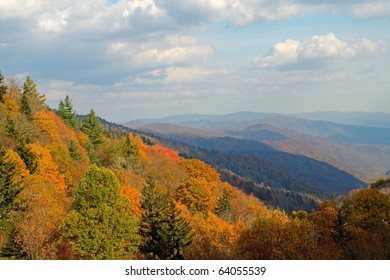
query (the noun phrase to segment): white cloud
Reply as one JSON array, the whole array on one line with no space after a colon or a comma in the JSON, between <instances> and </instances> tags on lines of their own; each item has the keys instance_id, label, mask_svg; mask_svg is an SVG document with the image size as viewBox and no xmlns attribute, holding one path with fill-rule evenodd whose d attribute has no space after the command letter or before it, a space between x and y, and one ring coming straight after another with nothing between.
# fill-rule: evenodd
<instances>
[{"instance_id":1,"label":"white cloud","mask_svg":"<svg viewBox=\"0 0 390 280\"><path fill-rule=\"evenodd\" d=\"M256 68L273 68L282 69L306 67L312 67L334 59L344 60L345 59L349 59L363 53L374 54L382 49L382 43L364 39L359 42L345 42L337 38L332 32L326 35L315 35L301 42L287 38L284 42L279 42L272 47L267 55L255 57L252 61L252 66Z\"/></svg>"},{"instance_id":2,"label":"white cloud","mask_svg":"<svg viewBox=\"0 0 390 280\"><path fill-rule=\"evenodd\" d=\"M135 66L140 67L158 67L164 65L173 65L187 63L196 60L203 60L208 57L212 54L212 50L209 46L195 45L191 46L179 47L179 46L166 49L159 49L155 48L142 51L134 55L133 60Z\"/></svg>"},{"instance_id":3,"label":"white cloud","mask_svg":"<svg viewBox=\"0 0 390 280\"><path fill-rule=\"evenodd\" d=\"M288 39L283 42L278 43L274 45L272 49L270 50L268 55L264 56L257 57L252 60L252 66L260 68L273 68L286 65L293 64L297 62L298 54L297 52L301 44L299 41Z\"/></svg>"},{"instance_id":4,"label":"white cloud","mask_svg":"<svg viewBox=\"0 0 390 280\"><path fill-rule=\"evenodd\" d=\"M390 18L390 2L388 1L370 1L366 3L357 4L356 6L352 7L352 12L355 17L359 19L365 19L386 18Z\"/></svg>"},{"instance_id":5,"label":"white cloud","mask_svg":"<svg viewBox=\"0 0 390 280\"><path fill-rule=\"evenodd\" d=\"M199 67L189 67L185 68L181 67L168 67L166 70L166 82L171 83L189 83L198 82L205 79L217 74L222 75L226 72L225 71L217 69L211 69Z\"/></svg>"},{"instance_id":6,"label":"white cloud","mask_svg":"<svg viewBox=\"0 0 390 280\"><path fill-rule=\"evenodd\" d=\"M129 65L138 69L150 69L168 66L179 65L185 65L202 62L213 55L213 51L211 47L200 43L195 37L185 36L169 35L161 38L159 37L144 43L126 42L115 42L111 44L108 51L110 55L116 56L121 60L125 60Z\"/></svg>"}]
</instances>

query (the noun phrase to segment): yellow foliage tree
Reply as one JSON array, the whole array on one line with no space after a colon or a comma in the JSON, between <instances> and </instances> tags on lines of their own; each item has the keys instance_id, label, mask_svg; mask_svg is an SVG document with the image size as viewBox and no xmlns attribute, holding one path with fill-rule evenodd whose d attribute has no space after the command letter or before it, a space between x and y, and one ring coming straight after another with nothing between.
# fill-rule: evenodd
<instances>
[{"instance_id":1,"label":"yellow foliage tree","mask_svg":"<svg viewBox=\"0 0 390 280\"><path fill-rule=\"evenodd\" d=\"M38 143L27 144L35 158L37 165L36 174L41 176L43 180L54 185L60 190L64 190L66 187L63 174L62 176L58 171L58 165L53 159L49 150L43 147Z\"/></svg>"}]
</instances>

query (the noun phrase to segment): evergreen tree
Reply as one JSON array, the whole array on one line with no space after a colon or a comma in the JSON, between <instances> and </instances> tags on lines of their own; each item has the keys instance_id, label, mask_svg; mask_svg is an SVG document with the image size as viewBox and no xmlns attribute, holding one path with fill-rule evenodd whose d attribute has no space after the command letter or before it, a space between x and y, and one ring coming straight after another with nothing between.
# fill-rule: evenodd
<instances>
[{"instance_id":1,"label":"evergreen tree","mask_svg":"<svg viewBox=\"0 0 390 280\"><path fill-rule=\"evenodd\" d=\"M133 257L137 249L139 238L137 224L134 218L131 214L131 208L128 199L121 194L121 186L113 172L105 168L92 165L88 170L77 191L73 209L68 216L61 229L63 242L68 242L71 246L73 251L78 259L120 259Z\"/></svg>"},{"instance_id":2,"label":"evergreen tree","mask_svg":"<svg viewBox=\"0 0 390 280\"><path fill-rule=\"evenodd\" d=\"M29 102L27 93L23 92L22 97L21 95L20 106L21 112L25 115L27 119L31 121L33 118L32 114L32 110Z\"/></svg>"},{"instance_id":3,"label":"evergreen tree","mask_svg":"<svg viewBox=\"0 0 390 280\"><path fill-rule=\"evenodd\" d=\"M154 180L150 178L148 178L143 190L141 200L142 216L140 226L140 234L142 238L141 242L140 251L149 259L184 259L184 250L191 244L191 238L188 236L191 228L186 220L180 216L180 212L176 210L173 202L169 201L166 196L159 192L156 187Z\"/></svg>"},{"instance_id":4,"label":"evergreen tree","mask_svg":"<svg viewBox=\"0 0 390 280\"><path fill-rule=\"evenodd\" d=\"M31 151L31 148L27 147L23 142L22 144L16 147L16 151L24 162L26 166L30 173L30 174L34 174L36 170L37 166L37 163L34 156Z\"/></svg>"},{"instance_id":5,"label":"evergreen tree","mask_svg":"<svg viewBox=\"0 0 390 280\"><path fill-rule=\"evenodd\" d=\"M21 189L20 184L16 183L14 178L15 176L15 162L9 161L4 147L0 146L0 223L6 219L8 213L15 209L16 204L14 202L16 196L20 193Z\"/></svg>"},{"instance_id":6,"label":"evergreen tree","mask_svg":"<svg viewBox=\"0 0 390 280\"><path fill-rule=\"evenodd\" d=\"M76 128L78 123L77 114L73 107L71 100L67 94L63 102L62 100L61 100L58 107L58 115L68 123L71 127Z\"/></svg>"},{"instance_id":7,"label":"evergreen tree","mask_svg":"<svg viewBox=\"0 0 390 280\"><path fill-rule=\"evenodd\" d=\"M1 71L0 72L0 103L3 103L4 101L4 95L5 95L7 91L7 87L4 83L4 77Z\"/></svg>"},{"instance_id":8,"label":"evergreen tree","mask_svg":"<svg viewBox=\"0 0 390 280\"><path fill-rule=\"evenodd\" d=\"M191 227L188 221L184 219L181 215L181 211L177 210L173 202L168 200L168 206L166 210L167 222L164 226L164 231L166 232L164 240L165 245L166 249L163 256L163 259L182 260L184 259L184 252L189 246L192 242L192 238L189 235L191 231Z\"/></svg>"},{"instance_id":9,"label":"evergreen tree","mask_svg":"<svg viewBox=\"0 0 390 280\"><path fill-rule=\"evenodd\" d=\"M95 147L103 143L103 127L98 118L93 110L91 110L90 113L84 121L83 121L81 129L84 132L88 135L91 142L94 146Z\"/></svg>"},{"instance_id":10,"label":"evergreen tree","mask_svg":"<svg viewBox=\"0 0 390 280\"><path fill-rule=\"evenodd\" d=\"M25 257L21 249L17 244L15 240L16 232L14 222L15 212L20 210L20 204L15 201L17 195L21 192L22 188L19 183L15 181L15 163L9 160L6 155L6 151L4 147L0 146L0 231L7 236L7 241L4 248L1 249L0 255L3 257L15 259L21 259Z\"/></svg>"},{"instance_id":11,"label":"evergreen tree","mask_svg":"<svg viewBox=\"0 0 390 280\"><path fill-rule=\"evenodd\" d=\"M31 121L35 113L45 108L45 100L46 102L45 95L40 94L35 83L31 78L30 76L27 76L25 83L23 85L23 91L21 101L21 110L24 115Z\"/></svg>"},{"instance_id":12,"label":"evergreen tree","mask_svg":"<svg viewBox=\"0 0 390 280\"><path fill-rule=\"evenodd\" d=\"M21 140L21 136L19 130L17 129L15 121L9 116L7 116L7 122L5 126L6 130L6 134L16 140Z\"/></svg>"},{"instance_id":13,"label":"evergreen tree","mask_svg":"<svg viewBox=\"0 0 390 280\"><path fill-rule=\"evenodd\" d=\"M231 204L231 200L230 195L226 188L223 188L223 193L220 199L218 200L217 205L215 209L215 214L222 219L231 222L235 222L236 218L236 214Z\"/></svg>"},{"instance_id":14,"label":"evergreen tree","mask_svg":"<svg viewBox=\"0 0 390 280\"><path fill-rule=\"evenodd\" d=\"M78 150L78 149L75 142L72 139L69 144L69 147L68 148L71 156L73 160L80 160L82 157Z\"/></svg>"}]
</instances>

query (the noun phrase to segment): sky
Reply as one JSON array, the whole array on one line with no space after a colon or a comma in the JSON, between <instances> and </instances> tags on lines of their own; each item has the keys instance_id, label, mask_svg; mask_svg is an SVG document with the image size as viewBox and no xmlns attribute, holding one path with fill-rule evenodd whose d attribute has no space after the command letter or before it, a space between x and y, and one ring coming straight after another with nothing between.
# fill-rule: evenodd
<instances>
[{"instance_id":1,"label":"sky","mask_svg":"<svg viewBox=\"0 0 390 280\"><path fill-rule=\"evenodd\" d=\"M221 114L244 111L291 113L335 110L342 111L390 112L390 0L194 0L11 0L0 0L0 72L9 77L16 77L22 85L28 74L35 81L50 107L57 108L59 101L69 95L78 113L87 114L91 108L100 116L110 121L123 122L140 118L153 118L187 113Z\"/></svg>"}]
</instances>

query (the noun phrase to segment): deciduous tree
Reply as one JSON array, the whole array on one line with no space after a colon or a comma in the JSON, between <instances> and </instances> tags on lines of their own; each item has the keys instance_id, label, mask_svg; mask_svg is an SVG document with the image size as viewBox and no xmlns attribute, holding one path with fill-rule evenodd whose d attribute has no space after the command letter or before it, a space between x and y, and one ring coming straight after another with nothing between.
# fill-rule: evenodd
<instances>
[{"instance_id":1,"label":"deciduous tree","mask_svg":"<svg viewBox=\"0 0 390 280\"><path fill-rule=\"evenodd\" d=\"M73 208L62 227L62 241L70 244L72 250L75 256L80 259L113 259L134 258L137 249L139 238L137 232L138 230L136 221L132 215L129 200L122 195L121 191L121 187L113 172L105 168L92 165L83 179L77 192L75 202Z\"/></svg>"}]
</instances>

